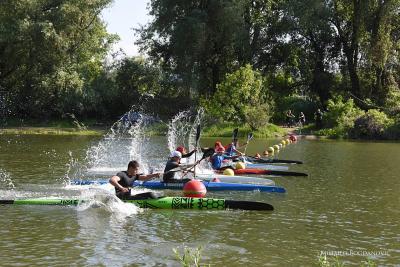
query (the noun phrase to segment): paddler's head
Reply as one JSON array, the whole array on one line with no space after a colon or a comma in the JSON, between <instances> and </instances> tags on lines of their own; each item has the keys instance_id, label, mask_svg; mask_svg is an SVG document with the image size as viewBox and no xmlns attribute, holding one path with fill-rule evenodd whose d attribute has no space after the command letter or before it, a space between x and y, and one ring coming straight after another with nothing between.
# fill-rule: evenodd
<instances>
[{"instance_id":1,"label":"paddler's head","mask_svg":"<svg viewBox=\"0 0 400 267\"><path fill-rule=\"evenodd\" d=\"M186 154L186 150L184 146L178 146L176 149L176 151L178 151L182 154Z\"/></svg>"},{"instance_id":2,"label":"paddler's head","mask_svg":"<svg viewBox=\"0 0 400 267\"><path fill-rule=\"evenodd\" d=\"M128 163L128 170L127 168L128 175L133 176L131 175L136 175L138 173L139 169L139 163L135 160L133 160Z\"/></svg>"},{"instance_id":3,"label":"paddler's head","mask_svg":"<svg viewBox=\"0 0 400 267\"><path fill-rule=\"evenodd\" d=\"M214 148L217 149L219 147L223 147L222 143L220 141L216 141L215 144Z\"/></svg>"},{"instance_id":4,"label":"paddler's head","mask_svg":"<svg viewBox=\"0 0 400 267\"><path fill-rule=\"evenodd\" d=\"M182 157L182 153L178 151L174 151L170 154L172 155L170 156L173 161L179 162Z\"/></svg>"},{"instance_id":5,"label":"paddler's head","mask_svg":"<svg viewBox=\"0 0 400 267\"><path fill-rule=\"evenodd\" d=\"M217 149L215 150L218 155L221 155L225 153L225 149L222 147L217 147L219 148L215 148Z\"/></svg>"}]
</instances>

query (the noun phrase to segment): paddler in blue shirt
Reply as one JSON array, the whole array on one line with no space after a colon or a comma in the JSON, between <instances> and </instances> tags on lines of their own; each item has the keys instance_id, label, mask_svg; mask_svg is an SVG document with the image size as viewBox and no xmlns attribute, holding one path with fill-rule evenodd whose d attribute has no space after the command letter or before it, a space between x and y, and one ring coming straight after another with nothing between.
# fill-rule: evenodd
<instances>
[{"instance_id":1,"label":"paddler in blue shirt","mask_svg":"<svg viewBox=\"0 0 400 267\"><path fill-rule=\"evenodd\" d=\"M230 165L225 165L224 167L224 163L228 162L228 160L234 159L238 157L239 157L239 155L235 156L229 156L225 154L225 150L223 147L219 147L215 149L216 153L211 157L211 161L212 167L214 170L223 170L229 168L233 169L234 168Z\"/></svg>"},{"instance_id":2,"label":"paddler in blue shirt","mask_svg":"<svg viewBox=\"0 0 400 267\"><path fill-rule=\"evenodd\" d=\"M134 181L139 180L145 181L157 177L161 176L161 173L157 173L146 175L138 174L139 168L139 162L133 160L128 163L127 171L122 171L118 173L114 176L110 178L109 182L115 187L116 196L121 199L127 200L128 199L152 198L154 198L151 192L143 193L141 194L131 195L131 189L128 187L131 187Z\"/></svg>"},{"instance_id":3,"label":"paddler in blue shirt","mask_svg":"<svg viewBox=\"0 0 400 267\"><path fill-rule=\"evenodd\" d=\"M229 156L232 156L237 155L242 156L243 153L237 150L238 141L236 138L232 143L228 145L226 150L225 153L226 154Z\"/></svg>"}]
</instances>

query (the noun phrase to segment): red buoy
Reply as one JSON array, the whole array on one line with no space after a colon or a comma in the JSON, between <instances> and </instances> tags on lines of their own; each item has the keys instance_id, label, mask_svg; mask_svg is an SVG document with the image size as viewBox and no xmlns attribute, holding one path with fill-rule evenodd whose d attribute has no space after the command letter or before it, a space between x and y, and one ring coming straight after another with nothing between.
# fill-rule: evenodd
<instances>
[{"instance_id":1,"label":"red buoy","mask_svg":"<svg viewBox=\"0 0 400 267\"><path fill-rule=\"evenodd\" d=\"M290 135L289 139L293 142L296 142L297 140L297 136L295 135Z\"/></svg>"},{"instance_id":2,"label":"red buoy","mask_svg":"<svg viewBox=\"0 0 400 267\"><path fill-rule=\"evenodd\" d=\"M183 193L185 197L190 197L201 198L205 196L207 192L207 191L204 185L201 181L197 180L191 180L184 185L183 189Z\"/></svg>"}]
</instances>

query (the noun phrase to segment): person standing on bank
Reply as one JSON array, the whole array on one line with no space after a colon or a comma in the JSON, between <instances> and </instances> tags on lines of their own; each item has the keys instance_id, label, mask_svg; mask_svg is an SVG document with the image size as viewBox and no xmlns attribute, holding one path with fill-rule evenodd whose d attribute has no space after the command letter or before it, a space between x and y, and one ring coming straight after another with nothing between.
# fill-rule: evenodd
<instances>
[{"instance_id":1,"label":"person standing on bank","mask_svg":"<svg viewBox=\"0 0 400 267\"><path fill-rule=\"evenodd\" d=\"M127 200L128 199L136 199L140 195L146 194L146 193L134 195L131 195L131 189L128 187L132 186L133 182L137 180L141 180L144 181L149 180L156 177L160 177L161 173L157 173L151 174L146 175L138 174L139 168L139 163L135 160L133 160L128 163L127 171L122 171L118 173L114 176L110 178L109 182L115 187L116 196L121 199Z\"/></svg>"},{"instance_id":2,"label":"person standing on bank","mask_svg":"<svg viewBox=\"0 0 400 267\"><path fill-rule=\"evenodd\" d=\"M317 129L321 129L322 127L322 122L323 114L321 110L319 109L318 108L315 114L316 127Z\"/></svg>"},{"instance_id":3,"label":"person standing on bank","mask_svg":"<svg viewBox=\"0 0 400 267\"><path fill-rule=\"evenodd\" d=\"M294 115L290 109L286 112L286 117L287 125L288 127L292 127L294 124L295 115Z\"/></svg>"},{"instance_id":4,"label":"person standing on bank","mask_svg":"<svg viewBox=\"0 0 400 267\"><path fill-rule=\"evenodd\" d=\"M302 126L304 126L306 122L306 120L305 116L303 112L300 112L299 116L298 120L299 118L299 124Z\"/></svg>"}]
</instances>

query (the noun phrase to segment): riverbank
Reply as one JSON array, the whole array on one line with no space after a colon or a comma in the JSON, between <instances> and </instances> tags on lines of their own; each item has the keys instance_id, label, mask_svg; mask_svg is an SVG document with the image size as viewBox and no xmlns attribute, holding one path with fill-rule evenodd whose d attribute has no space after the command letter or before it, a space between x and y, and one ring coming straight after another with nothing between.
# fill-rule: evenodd
<instances>
[{"instance_id":1,"label":"riverbank","mask_svg":"<svg viewBox=\"0 0 400 267\"><path fill-rule=\"evenodd\" d=\"M0 128L0 135L57 135L70 135L101 136L106 133L106 129L98 128L81 129L77 128L63 127L62 128L56 127L14 127L10 128Z\"/></svg>"},{"instance_id":2,"label":"riverbank","mask_svg":"<svg viewBox=\"0 0 400 267\"><path fill-rule=\"evenodd\" d=\"M0 134L11 135L85 135L101 136L109 132L109 127L103 126L95 126L75 127L59 125L57 126L38 126L6 127L0 128ZM269 124L256 131L252 131L248 126L238 127L233 124L226 123L224 124L205 126L202 129L202 136L207 137L231 137L232 135L233 129L238 128L238 138L246 138L248 133L252 132L255 138L275 138L284 136L288 134L288 128L283 128L273 124ZM167 134L168 130L167 124L163 123L157 123L146 128L146 134L149 136L163 136Z\"/></svg>"}]
</instances>

